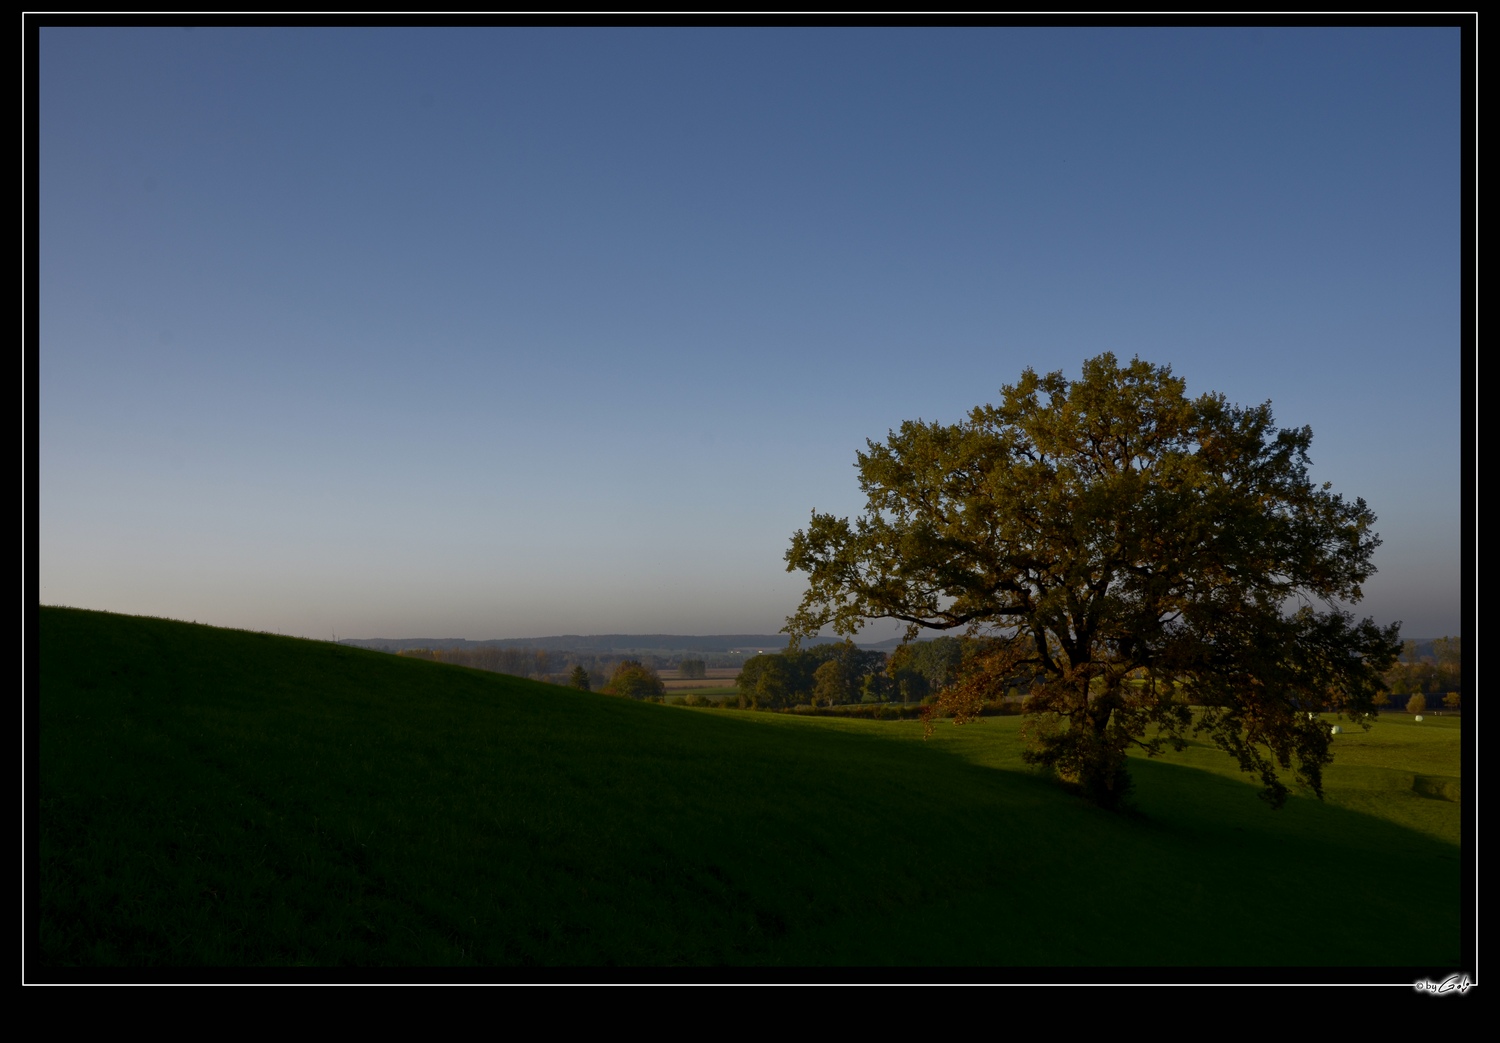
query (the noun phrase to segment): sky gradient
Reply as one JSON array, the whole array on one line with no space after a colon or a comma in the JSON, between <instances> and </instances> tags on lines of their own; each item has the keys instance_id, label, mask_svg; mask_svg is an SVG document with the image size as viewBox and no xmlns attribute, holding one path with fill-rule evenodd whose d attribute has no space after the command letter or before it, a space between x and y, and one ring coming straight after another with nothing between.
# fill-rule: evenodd
<instances>
[{"instance_id":1,"label":"sky gradient","mask_svg":"<svg viewBox=\"0 0 1500 1043\"><path fill-rule=\"evenodd\" d=\"M1073 375L1102 350L1171 366L1193 394L1215 390L1244 405L1270 400L1279 424L1313 427L1313 477L1371 504L1383 542L1360 612L1418 637L1459 632L1462 347L1461 42L1458 29L586 29L41 29L39 50L38 523L40 601L318 637L520 637L567 633L748 633L777 631L804 589L781 557L812 511L859 512L854 453L909 418L955 422L1029 367Z\"/></svg>"}]
</instances>

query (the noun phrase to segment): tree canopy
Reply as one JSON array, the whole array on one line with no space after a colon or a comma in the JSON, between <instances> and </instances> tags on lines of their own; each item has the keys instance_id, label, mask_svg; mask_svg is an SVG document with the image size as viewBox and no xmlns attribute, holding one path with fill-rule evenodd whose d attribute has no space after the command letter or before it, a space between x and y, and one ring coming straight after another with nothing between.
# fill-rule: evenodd
<instances>
[{"instance_id":1,"label":"tree canopy","mask_svg":"<svg viewBox=\"0 0 1500 1043\"><path fill-rule=\"evenodd\" d=\"M758 709L785 709L804 702L832 705L858 701L867 693L877 697L883 693L886 685L884 653L859 649L850 641L757 656L746 661L736 680L742 705Z\"/></svg>"},{"instance_id":2,"label":"tree canopy","mask_svg":"<svg viewBox=\"0 0 1500 1043\"><path fill-rule=\"evenodd\" d=\"M1331 760L1329 727L1308 713L1326 707L1363 723L1400 648L1398 623L1382 628L1337 606L1359 601L1378 544L1373 514L1361 498L1350 502L1308 478L1310 428L1276 429L1269 403L1244 409L1213 393L1190 399L1171 368L1104 354L1085 362L1080 380L1026 370L995 405L979 406L957 425L910 421L856 458L867 511L854 521L816 512L785 554L789 569L808 573L809 589L785 628L794 641L828 627L851 636L871 619L903 620L910 640L924 627L990 637L961 682L945 690L940 705L962 723L1001 685L1027 676L1032 761L1050 767L1103 805L1114 805L1129 788L1124 755L1132 745L1152 754L1181 745L1190 730L1205 734L1263 782L1263 795L1278 808L1289 793L1276 769L1287 769L1321 797L1321 769Z\"/></svg>"},{"instance_id":3,"label":"tree canopy","mask_svg":"<svg viewBox=\"0 0 1500 1043\"><path fill-rule=\"evenodd\" d=\"M624 659L617 664L605 689L605 693L641 700L652 699L660 699L664 694L664 684L655 669L633 659Z\"/></svg>"}]
</instances>

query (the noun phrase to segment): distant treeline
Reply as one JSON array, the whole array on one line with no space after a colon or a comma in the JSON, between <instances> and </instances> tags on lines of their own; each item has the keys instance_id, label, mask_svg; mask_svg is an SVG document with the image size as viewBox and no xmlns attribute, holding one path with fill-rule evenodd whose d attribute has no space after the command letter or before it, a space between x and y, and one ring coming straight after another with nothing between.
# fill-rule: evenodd
<instances>
[{"instance_id":1,"label":"distant treeline","mask_svg":"<svg viewBox=\"0 0 1500 1043\"><path fill-rule=\"evenodd\" d=\"M785 635L741 634L701 636L686 635L615 634L611 635L566 635L529 639L498 639L477 641L457 638L403 638L341 639L341 644L394 653L416 650L435 651L471 651L495 649L529 652L543 651L562 657L592 656L606 660L630 658L653 663L660 669L669 669L685 659L704 662L707 668L739 667L757 652L785 648ZM840 643L835 638L816 638L803 642L808 646ZM887 641L864 648L892 648L899 642Z\"/></svg>"},{"instance_id":2,"label":"distant treeline","mask_svg":"<svg viewBox=\"0 0 1500 1043\"><path fill-rule=\"evenodd\" d=\"M942 691L981 670L988 639L946 636L898 647L892 654L848 644L825 644L795 652L757 655L746 662L737 680L737 704L744 708L783 710L899 702L908 705L930 702ZM1377 705L1396 710L1458 710L1470 699L1463 682L1461 638L1449 637L1425 641L1406 641L1401 659L1384 677L1390 693L1377 699ZM987 681L986 703L1017 702L1029 692L1032 677L1018 676ZM1192 699L1191 689L1180 689L1179 699ZM1423 695L1422 703L1411 699Z\"/></svg>"},{"instance_id":3,"label":"distant treeline","mask_svg":"<svg viewBox=\"0 0 1500 1043\"><path fill-rule=\"evenodd\" d=\"M867 704L918 706L932 701L938 693L959 681L985 649L985 639L943 636L898 647L891 653L845 641L814 643L795 651L756 654L747 659L681 651L624 653L518 646L503 642L464 642L468 647L404 647L391 652L562 685L580 686L582 670L592 691L619 689L621 694L635 694L635 688L616 684L622 666L633 664L653 676L660 670L677 670L682 677L703 677L708 667L727 665L741 666L730 705L761 710L811 710ZM1412 695L1425 695L1427 709L1459 708L1464 699L1460 637L1406 642L1402 657L1384 678L1391 692L1384 704L1391 709L1407 709ZM1027 694L1030 678L1016 676L994 686L996 706L1008 696L1012 702ZM374 642L348 641L368 647L380 647Z\"/></svg>"},{"instance_id":4,"label":"distant treeline","mask_svg":"<svg viewBox=\"0 0 1500 1043\"><path fill-rule=\"evenodd\" d=\"M1427 695L1427 708L1438 709L1441 705L1451 709L1461 708L1466 696L1461 637L1445 637L1425 641L1405 640L1400 659L1384 676L1391 693L1389 704L1403 708L1411 695Z\"/></svg>"},{"instance_id":5,"label":"distant treeline","mask_svg":"<svg viewBox=\"0 0 1500 1043\"><path fill-rule=\"evenodd\" d=\"M559 652L622 653L640 651L670 651L686 653L727 652L734 650L780 648L786 645L786 635L747 634L727 635L611 634L607 635L562 635L549 637L475 640L455 638L400 638L343 639L341 643L378 650L395 652L410 648L453 649L494 648L528 648ZM838 638L812 638L805 644L840 643Z\"/></svg>"},{"instance_id":6,"label":"distant treeline","mask_svg":"<svg viewBox=\"0 0 1500 1043\"><path fill-rule=\"evenodd\" d=\"M968 639L942 637L901 647L891 654L846 642L823 642L791 652L765 653L730 661L740 668L733 702L742 707L760 709L822 708L862 703L919 705L956 680L967 650L975 645ZM471 647L428 647L413 645L393 650L399 656L436 661L562 685L578 686L580 668L594 692L612 688L622 665L635 664L650 672L675 669L682 677L705 677L707 668L719 665L714 655L599 654L576 650L557 651L538 647L502 647L470 641Z\"/></svg>"},{"instance_id":7,"label":"distant treeline","mask_svg":"<svg viewBox=\"0 0 1500 1043\"><path fill-rule=\"evenodd\" d=\"M896 648L892 654L848 643L824 644L792 652L758 655L746 662L737 680L739 706L757 709L781 709L830 707L861 703L887 703L920 704L957 680L967 655L974 655L983 643L968 639L945 636Z\"/></svg>"},{"instance_id":8,"label":"distant treeline","mask_svg":"<svg viewBox=\"0 0 1500 1043\"><path fill-rule=\"evenodd\" d=\"M586 673L592 689L599 690L609 681L619 663L627 659L621 656L602 656L574 652L560 653L538 648L434 648L412 647L395 652L399 656L425 659L562 685L571 683L574 669L581 668ZM655 668L657 664L653 662L645 665Z\"/></svg>"}]
</instances>

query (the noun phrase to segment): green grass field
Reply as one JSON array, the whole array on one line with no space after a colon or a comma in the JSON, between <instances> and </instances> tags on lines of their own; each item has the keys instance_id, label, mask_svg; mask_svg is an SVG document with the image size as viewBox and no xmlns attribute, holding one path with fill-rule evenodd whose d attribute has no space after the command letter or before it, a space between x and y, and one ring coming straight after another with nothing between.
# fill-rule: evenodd
<instances>
[{"instance_id":1,"label":"green grass field","mask_svg":"<svg viewBox=\"0 0 1500 1043\"><path fill-rule=\"evenodd\" d=\"M1300 795L1272 813L1225 755L1205 746L1133 765L1140 817L1103 813L1021 767L1020 718L991 718L923 740L921 723L856 721L644 704L348 647L160 620L44 607L39 616L38 762L27 825L36 850L27 875L37 955L45 966L359 965L1164 966L1460 966L1460 803L1459 720L1383 717L1370 732L1339 736L1324 803Z\"/></svg>"}]
</instances>

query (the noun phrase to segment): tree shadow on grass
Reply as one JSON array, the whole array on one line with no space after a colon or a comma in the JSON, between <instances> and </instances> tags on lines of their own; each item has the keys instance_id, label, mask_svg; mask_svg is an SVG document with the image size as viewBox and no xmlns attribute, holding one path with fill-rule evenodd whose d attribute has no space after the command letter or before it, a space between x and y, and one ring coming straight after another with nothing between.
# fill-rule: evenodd
<instances>
[{"instance_id":1,"label":"tree shadow on grass","mask_svg":"<svg viewBox=\"0 0 1500 1043\"><path fill-rule=\"evenodd\" d=\"M971 786L991 788L1005 804L1037 806L1037 816L1009 816L1007 829L1022 828L1030 865L993 862L995 883L960 889L915 923L941 924L952 914L963 928L947 937L900 930L911 962L1140 967L1363 968L1408 983L1415 968L1429 975L1461 969L1466 920L1457 847L1384 819L1298 794L1279 812L1265 806L1250 781L1160 759L1131 759L1138 816L1104 812L1023 771L970 763ZM872 962L904 962L899 953L872 946ZM1392 881L1421 880L1420 898ZM959 748L936 745L933 753L967 759Z\"/></svg>"}]
</instances>

